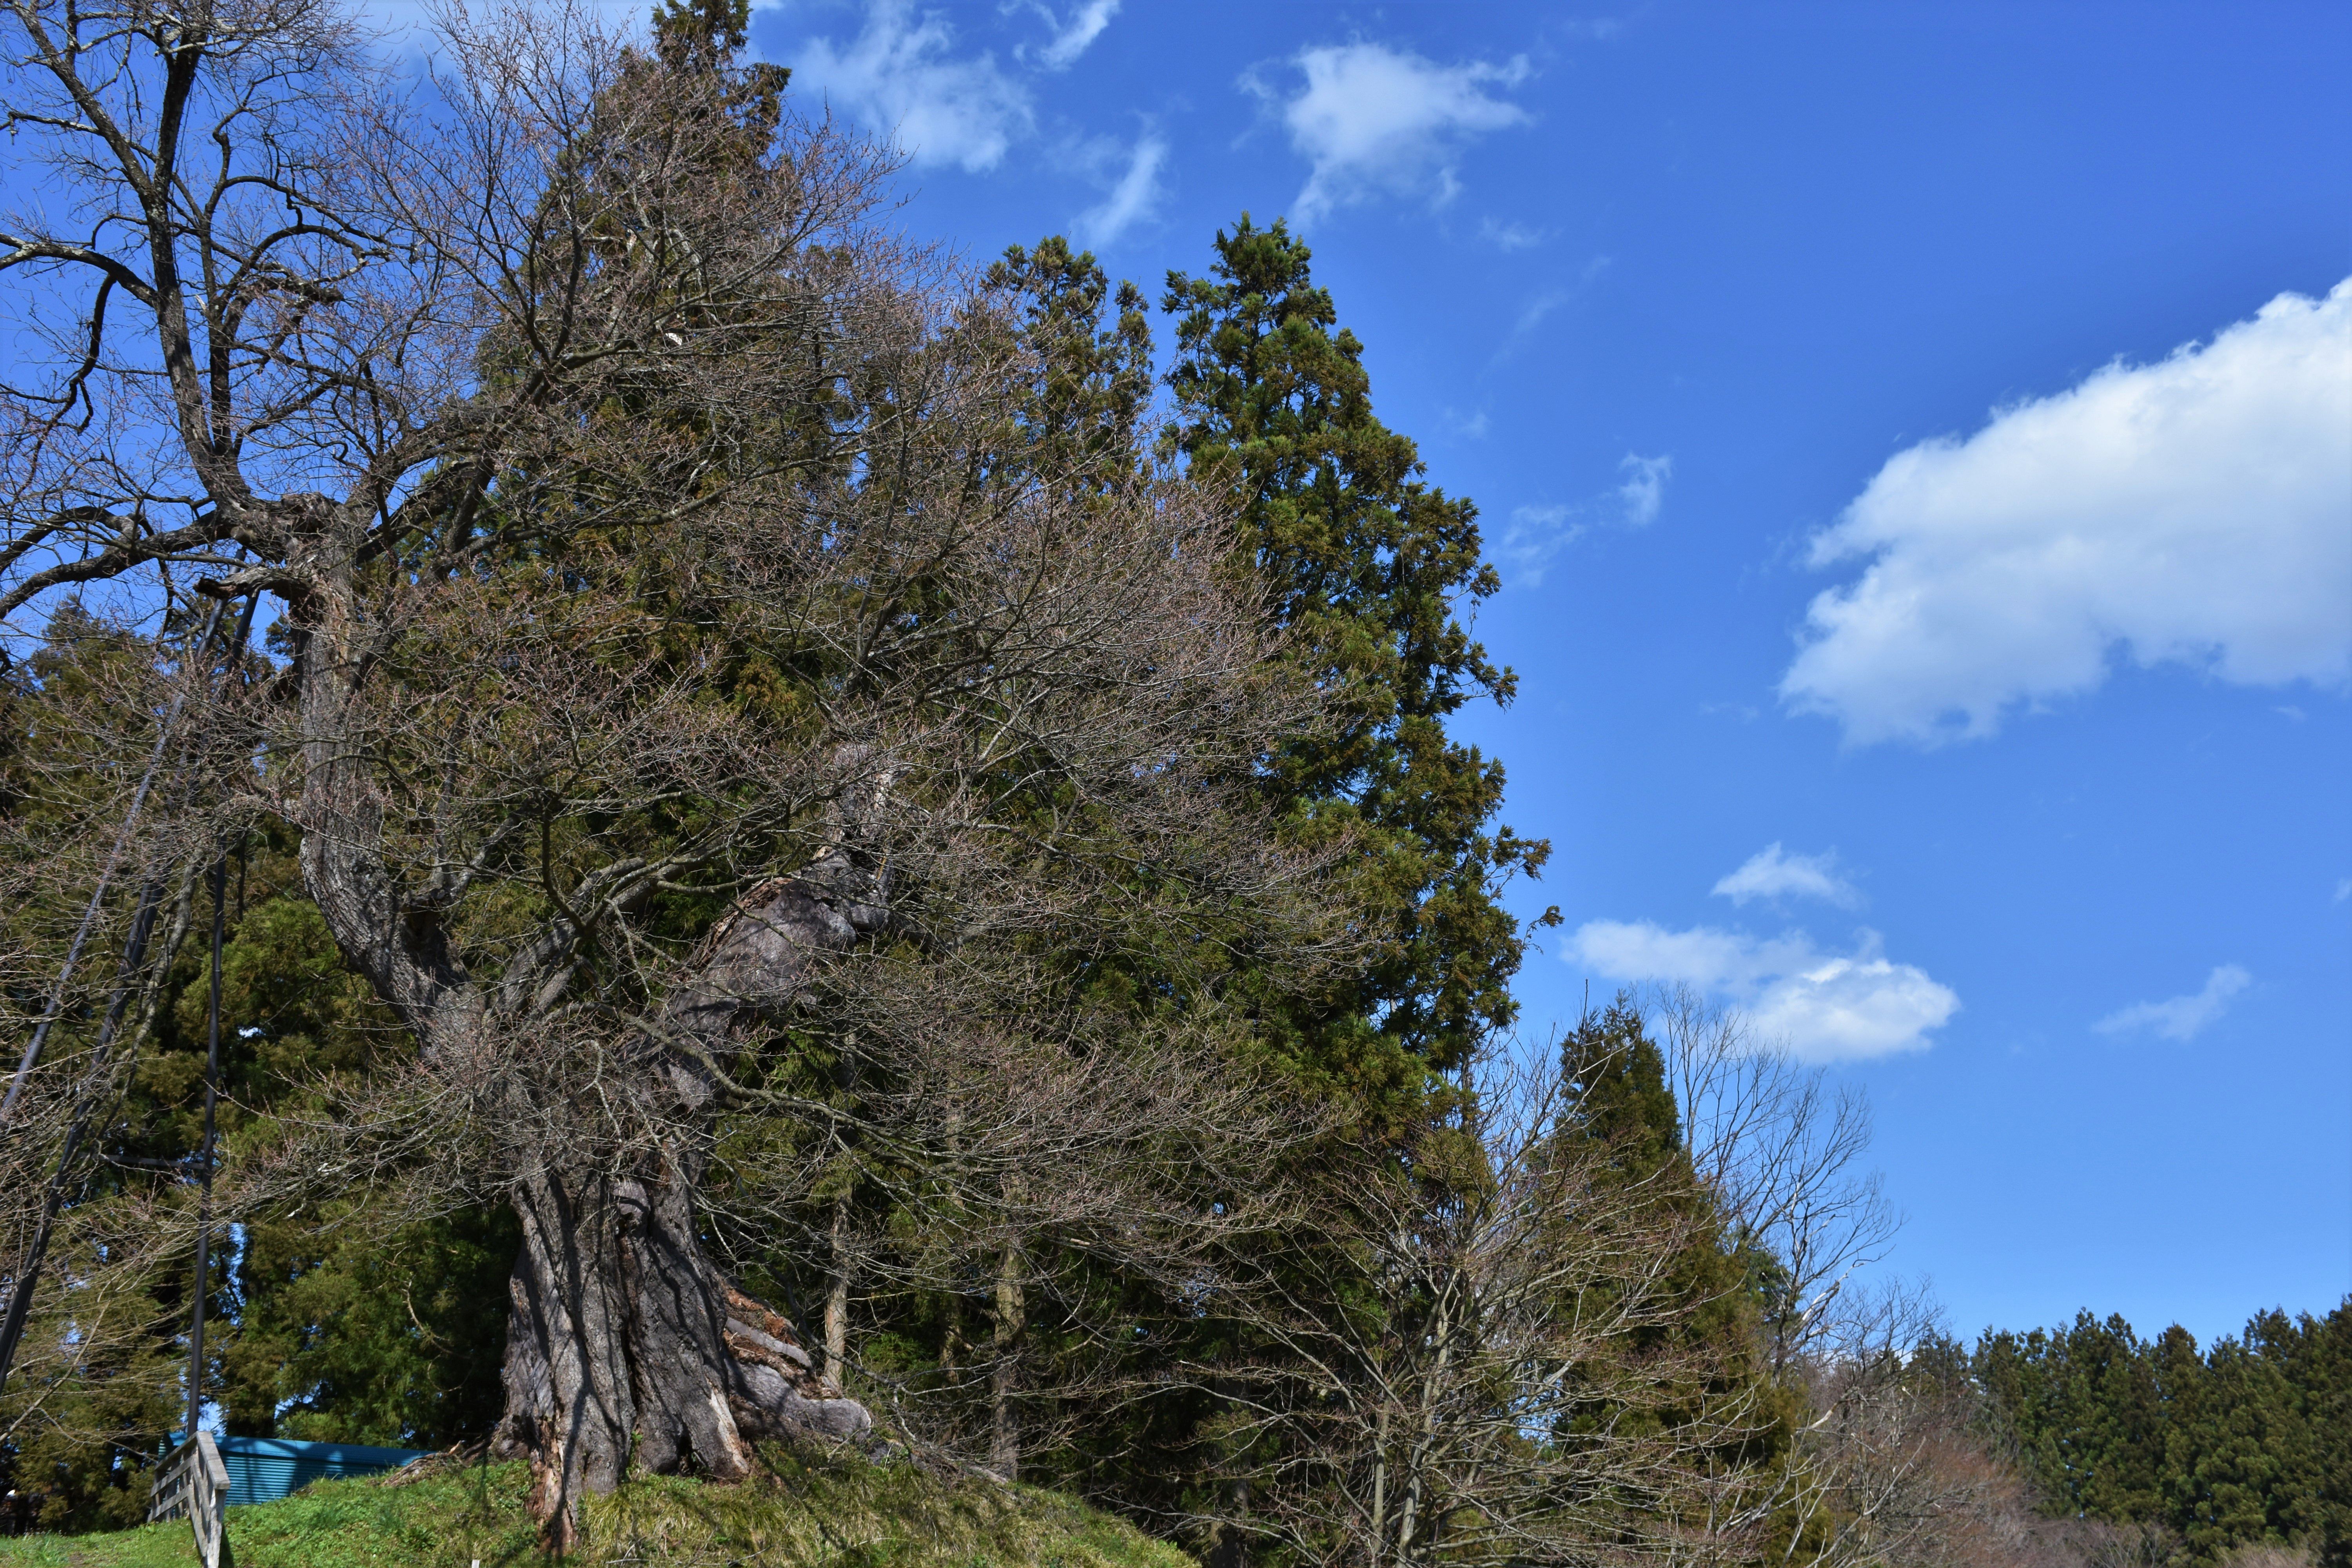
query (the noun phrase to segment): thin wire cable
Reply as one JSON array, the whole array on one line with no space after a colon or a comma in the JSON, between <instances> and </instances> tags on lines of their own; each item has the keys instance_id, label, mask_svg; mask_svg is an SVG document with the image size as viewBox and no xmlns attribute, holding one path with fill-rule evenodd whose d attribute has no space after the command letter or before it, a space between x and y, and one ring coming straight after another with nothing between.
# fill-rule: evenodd
<instances>
[{"instance_id":1,"label":"thin wire cable","mask_svg":"<svg viewBox=\"0 0 2352 1568\"><path fill-rule=\"evenodd\" d=\"M0 1315L0 1394L5 1389L77 1154L111 1075L111 1047L134 994L162 982L160 973L146 973L143 984L135 984L146 969L146 948L161 902L164 879L159 867L146 879L106 1017L100 1030L58 1158L45 1193L42 1215L32 1242L12 1280L5 1315ZM222 667L223 679L233 671L247 645L259 595L250 595Z\"/></svg>"},{"instance_id":2,"label":"thin wire cable","mask_svg":"<svg viewBox=\"0 0 2352 1568\"><path fill-rule=\"evenodd\" d=\"M5 1099L0 1100L0 1139L4 1139L27 1079L38 1061L50 1030L61 1014L77 963L102 906L105 894L134 833L142 812L173 733L184 710L193 682L183 681L161 727L144 773L71 942L48 1002L22 1054ZM215 600L197 643L198 647L209 647L227 601Z\"/></svg>"}]
</instances>

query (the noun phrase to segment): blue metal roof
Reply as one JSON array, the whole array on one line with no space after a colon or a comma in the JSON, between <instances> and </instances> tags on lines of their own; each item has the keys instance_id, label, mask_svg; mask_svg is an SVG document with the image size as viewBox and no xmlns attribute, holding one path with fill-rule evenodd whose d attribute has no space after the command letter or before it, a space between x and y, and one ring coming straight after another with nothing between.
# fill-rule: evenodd
<instances>
[{"instance_id":1,"label":"blue metal roof","mask_svg":"<svg viewBox=\"0 0 2352 1568\"><path fill-rule=\"evenodd\" d=\"M225 1436L216 1441L230 1482L226 1504L236 1506L279 1500L317 1479L382 1473L400 1467L429 1451L346 1444Z\"/></svg>"}]
</instances>

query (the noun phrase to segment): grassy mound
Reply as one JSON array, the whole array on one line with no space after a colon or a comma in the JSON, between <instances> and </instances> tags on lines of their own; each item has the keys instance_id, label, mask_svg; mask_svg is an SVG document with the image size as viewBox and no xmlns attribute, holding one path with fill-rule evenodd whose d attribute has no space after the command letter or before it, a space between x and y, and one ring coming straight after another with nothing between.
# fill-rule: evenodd
<instances>
[{"instance_id":1,"label":"grassy mound","mask_svg":"<svg viewBox=\"0 0 2352 1568\"><path fill-rule=\"evenodd\" d=\"M913 1467L776 1453L772 1476L730 1487L662 1477L635 1481L585 1509L586 1545L570 1560L578 1564L652 1563L791 1568L1196 1568L1185 1554L1060 1494L982 1482L943 1483ZM523 1506L526 1470L510 1463L452 1471L394 1488L371 1479L317 1483L286 1500L231 1510L226 1531L237 1568L514 1568L543 1562ZM0 1568L182 1568L196 1560L189 1526L177 1522L101 1535L0 1539Z\"/></svg>"}]
</instances>

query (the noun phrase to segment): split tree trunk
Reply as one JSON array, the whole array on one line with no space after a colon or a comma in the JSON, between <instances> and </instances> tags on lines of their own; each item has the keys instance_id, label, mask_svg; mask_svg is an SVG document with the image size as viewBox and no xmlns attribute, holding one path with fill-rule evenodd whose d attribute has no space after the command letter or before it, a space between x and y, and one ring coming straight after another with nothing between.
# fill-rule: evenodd
<instances>
[{"instance_id":1,"label":"split tree trunk","mask_svg":"<svg viewBox=\"0 0 2352 1568\"><path fill-rule=\"evenodd\" d=\"M511 1306L504 1376L508 1405L495 1444L501 1454L529 1458L534 1471L533 1509L559 1550L575 1539L579 1496L611 1489L633 1468L739 1479L753 1468L751 1440L766 1436L853 1439L870 1430L870 1415L815 1368L787 1320L734 1288L706 1255L698 1236L693 1202L701 1173L695 1124L709 1116L715 1088L691 1052L652 1041L684 1041L717 1056L740 1016L777 1012L797 994L814 955L845 948L884 920L877 889L838 851L801 874L761 888L715 932L700 973L663 1007L642 1058L650 1091L674 1109L681 1134L656 1164L627 1173L544 1168L520 1181L513 1198L524 1239L509 1284Z\"/></svg>"},{"instance_id":2,"label":"split tree trunk","mask_svg":"<svg viewBox=\"0 0 2352 1568\"><path fill-rule=\"evenodd\" d=\"M514 1202L525 1236L509 1285L511 1302L505 1377L508 1405L497 1442L500 1452L530 1458L535 1477L531 1505L559 1548L573 1540L580 1495L611 1490L633 1467L659 1474L687 1469L719 1479L740 1479L753 1468L751 1440L764 1436L861 1437L870 1427L869 1414L815 1373L787 1321L727 1283L696 1239L688 1185L676 1171L657 1183L540 1174L520 1184Z\"/></svg>"},{"instance_id":3,"label":"split tree trunk","mask_svg":"<svg viewBox=\"0 0 2352 1568\"><path fill-rule=\"evenodd\" d=\"M798 998L818 955L845 951L887 921L883 885L838 847L797 874L762 885L713 931L694 978L672 993L636 1045L628 1084L654 1121L674 1130L663 1152L634 1167L608 1168L558 1150L519 1177L512 1197L525 1237L513 1273L505 1377L508 1404L494 1445L532 1461L534 1509L559 1551L575 1540L580 1494L611 1489L634 1468L740 1478L751 1466L750 1439L772 1434L854 1437L871 1427L867 1411L814 1375L787 1321L730 1287L700 1246L693 1214L701 1136L715 1108L716 1086L695 1053L719 1058L744 1015L777 1016ZM438 905L405 901L383 856L383 811L354 719L369 639L355 613L352 563L369 519L360 507L314 504L302 576L292 614L304 734L301 857L306 884L344 954L416 1033L425 1061L463 1059L549 976L567 968L578 937L567 925L550 928L538 961L518 958L495 993L474 977L446 939Z\"/></svg>"}]
</instances>

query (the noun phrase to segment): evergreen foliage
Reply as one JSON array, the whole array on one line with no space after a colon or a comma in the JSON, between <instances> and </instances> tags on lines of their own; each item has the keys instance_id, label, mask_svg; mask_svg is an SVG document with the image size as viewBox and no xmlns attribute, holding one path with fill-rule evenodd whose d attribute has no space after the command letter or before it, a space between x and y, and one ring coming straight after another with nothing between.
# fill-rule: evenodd
<instances>
[{"instance_id":1,"label":"evergreen foliage","mask_svg":"<svg viewBox=\"0 0 2352 1568\"><path fill-rule=\"evenodd\" d=\"M2330 1568L2352 1563L2352 1298L2323 1318L2266 1310L2201 1352L2191 1334L2176 1325L2144 1342L2120 1316L2100 1321L2085 1310L2069 1326L2024 1333L1987 1331L1970 1360L1993 1420L2049 1510L2125 1523L2156 1522L2178 1533L2191 1563L2217 1563L2235 1548L2268 1544L2314 1547Z\"/></svg>"},{"instance_id":2,"label":"evergreen foliage","mask_svg":"<svg viewBox=\"0 0 2352 1568\"><path fill-rule=\"evenodd\" d=\"M1695 1177L1663 1051L1630 996L1621 994L1598 1015L1588 1015L1562 1044L1560 1070L1573 1095L1573 1113L1562 1139L1597 1142L1606 1149L1611 1180L1624 1189L1646 1194L1648 1209L1672 1216L1673 1250L1658 1271L1667 1296L1685 1308L1668 1321L1634 1330L1618 1352L1628 1361L1678 1369L1670 1395L1636 1417L1649 1428L1710 1433L1717 1461L1727 1471L1738 1461L1768 1460L1786 1451L1794 1408L1787 1391L1773 1386L1763 1354L1759 1295L1747 1258L1728 1236L1714 1195ZM1579 1418L1580 1430L1616 1426L1626 1418L1614 1409L1594 1408ZM1595 1302L1561 1302L1563 1312L1591 1311Z\"/></svg>"},{"instance_id":3,"label":"evergreen foliage","mask_svg":"<svg viewBox=\"0 0 2352 1568\"><path fill-rule=\"evenodd\" d=\"M1476 696L1508 704L1516 682L1463 627L1456 611L1498 592L1499 577L1483 558L1475 505L1426 483L1416 446L1374 416L1361 342L1339 325L1332 296L1312 280L1310 249L1280 221L1262 230L1246 216L1214 239L1215 260L1203 277L1171 272L1162 307L1177 317L1174 442L1198 477L1229 487L1272 614L1320 687L1337 698L1340 721L1269 758L1265 786L1309 840L1346 837L1360 852L1361 899L1382 946L1336 989L1272 1021L1273 1045L1307 1076L1338 1083L1366 1113L1406 1110L1423 1087L1423 1072L1456 1069L1485 1037L1517 1016L1508 984L1524 954L1524 939L1497 895L1512 874L1538 872L1549 847L1494 823L1506 783L1501 764L1446 734L1446 720Z\"/></svg>"},{"instance_id":4,"label":"evergreen foliage","mask_svg":"<svg viewBox=\"0 0 2352 1568\"><path fill-rule=\"evenodd\" d=\"M505 1208L459 1205L410 1216L352 1198L219 1231L207 1289L206 1391L231 1434L436 1447L481 1436L499 1414L498 1367L516 1235ZM258 830L234 854L227 884L219 1145L224 1161L271 1141L279 1118L334 1117L340 1092L362 1083L384 1055L412 1048L342 960L306 894L285 835ZM0 1482L38 1497L37 1523L50 1531L120 1527L143 1519L150 1469L184 1420L190 1256L166 1256L139 1273L137 1289L108 1301L69 1376L14 1380L0 1415L25 1419L0 1449ZM96 715L120 710L133 671L164 664L168 647L106 626L68 605L9 685L0 804L15 854L27 855L102 802L121 808L99 781L152 745L152 705L110 726ZM160 1213L182 1216L202 1132L208 954L192 940L163 975L154 1025L101 1131L103 1158L74 1181L68 1211L76 1247L132 1248ZM6 934L39 983L54 974L59 911L20 905ZM79 1006L59 1021L51 1059L69 1066L92 1022ZM102 946L88 968L103 975L110 963ZM17 1148L18 1155L47 1157L46 1145Z\"/></svg>"}]
</instances>

